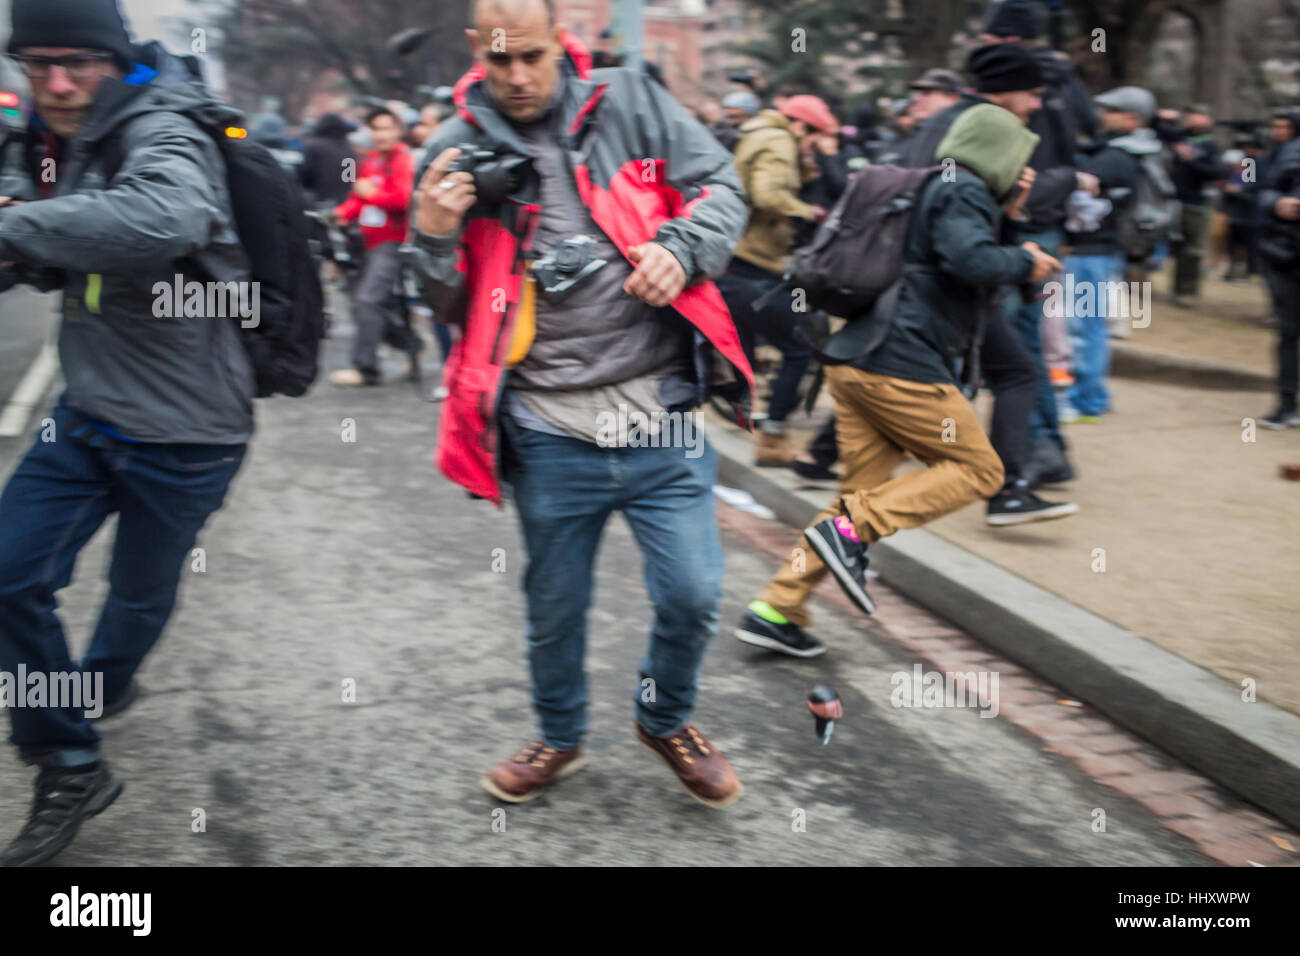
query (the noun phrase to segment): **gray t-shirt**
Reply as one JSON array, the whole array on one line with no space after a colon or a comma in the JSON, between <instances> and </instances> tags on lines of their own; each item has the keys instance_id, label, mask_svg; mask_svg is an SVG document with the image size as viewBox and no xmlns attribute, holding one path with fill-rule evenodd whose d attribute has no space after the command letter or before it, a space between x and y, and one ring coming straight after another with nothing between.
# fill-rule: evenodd
<instances>
[{"instance_id":1,"label":"gray t-shirt","mask_svg":"<svg viewBox=\"0 0 1300 956\"><path fill-rule=\"evenodd\" d=\"M553 108L541 121L515 126L533 158L540 181L541 218L534 237L533 250L542 257L565 240L581 234L594 240L593 252L607 263L557 302L548 301L538 290L535 336L528 354L512 371L505 409L524 427L606 443L608 434L601 432L610 412L640 412L646 415L689 400L690 388L683 388L689 357L690 325L670 308L657 309L624 292L622 286L634 268L601 230L581 200L558 128L560 110Z\"/></svg>"}]
</instances>

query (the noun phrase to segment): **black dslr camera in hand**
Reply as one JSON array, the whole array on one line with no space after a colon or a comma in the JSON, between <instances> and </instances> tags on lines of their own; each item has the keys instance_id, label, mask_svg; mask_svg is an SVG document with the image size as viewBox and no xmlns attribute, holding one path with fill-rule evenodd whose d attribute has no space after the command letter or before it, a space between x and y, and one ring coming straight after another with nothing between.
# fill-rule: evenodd
<instances>
[{"instance_id":1,"label":"black dslr camera in hand","mask_svg":"<svg viewBox=\"0 0 1300 956\"><path fill-rule=\"evenodd\" d=\"M458 144L461 153L449 166L447 172L467 172L472 175L477 198L481 202L492 204L501 203L519 191L532 167L532 158L515 154L500 154L489 148L478 147L472 144Z\"/></svg>"}]
</instances>

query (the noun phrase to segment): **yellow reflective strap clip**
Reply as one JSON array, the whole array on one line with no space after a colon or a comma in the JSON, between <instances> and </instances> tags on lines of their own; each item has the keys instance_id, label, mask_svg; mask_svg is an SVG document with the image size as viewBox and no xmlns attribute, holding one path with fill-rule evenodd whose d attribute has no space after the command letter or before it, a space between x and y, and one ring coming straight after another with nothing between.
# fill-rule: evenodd
<instances>
[{"instance_id":1,"label":"yellow reflective strap clip","mask_svg":"<svg viewBox=\"0 0 1300 956\"><path fill-rule=\"evenodd\" d=\"M88 274L84 299L87 310L93 314L101 315L101 305L100 300L102 289L102 274Z\"/></svg>"}]
</instances>

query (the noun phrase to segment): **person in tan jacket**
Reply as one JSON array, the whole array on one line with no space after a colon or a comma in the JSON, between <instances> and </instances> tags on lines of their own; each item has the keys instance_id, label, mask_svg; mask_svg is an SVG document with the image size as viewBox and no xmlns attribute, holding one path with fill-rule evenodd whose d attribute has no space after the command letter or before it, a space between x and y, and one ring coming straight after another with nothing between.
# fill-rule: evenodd
<instances>
[{"instance_id":1,"label":"person in tan jacket","mask_svg":"<svg viewBox=\"0 0 1300 956\"><path fill-rule=\"evenodd\" d=\"M766 418L761 420L755 462L760 466L787 467L797 454L785 436L785 418L797 405L799 385L812 355L793 337L796 321L794 292L779 292L757 311L752 303L782 278L796 233L796 218L816 222L825 216L827 210L800 200L801 177L800 152L805 140L839 129L826 103L813 96L793 96L783 102L781 112L766 108L740 126L741 137L734 151L736 167L749 201L750 215L747 229L734 251L727 273L717 281L741 335L742 343L752 364L756 345L760 339L781 351L782 363L773 385Z\"/></svg>"}]
</instances>

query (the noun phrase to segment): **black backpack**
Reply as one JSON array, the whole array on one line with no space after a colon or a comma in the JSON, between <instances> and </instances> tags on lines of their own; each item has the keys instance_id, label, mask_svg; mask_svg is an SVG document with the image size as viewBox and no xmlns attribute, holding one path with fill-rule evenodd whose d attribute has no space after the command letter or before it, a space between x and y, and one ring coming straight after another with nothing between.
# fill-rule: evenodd
<instances>
[{"instance_id":1,"label":"black backpack","mask_svg":"<svg viewBox=\"0 0 1300 956\"><path fill-rule=\"evenodd\" d=\"M855 175L808 243L794 251L787 286L805 290L808 306L851 319L872 311L879 299L899 282L904 273L903 253L913 210L922 187L943 167L932 167L916 169L891 166L870 166Z\"/></svg>"},{"instance_id":2,"label":"black backpack","mask_svg":"<svg viewBox=\"0 0 1300 956\"><path fill-rule=\"evenodd\" d=\"M1176 189L1159 153L1133 157L1139 169L1137 184L1133 194L1116 219L1116 242L1130 260L1147 259L1161 243L1179 239L1181 206L1176 197Z\"/></svg>"},{"instance_id":3,"label":"black backpack","mask_svg":"<svg viewBox=\"0 0 1300 956\"><path fill-rule=\"evenodd\" d=\"M320 344L326 333L326 318L318 268L311 253L303 198L298 184L265 147L246 139L231 137L225 129L213 130L199 124L217 144L224 162L234 224L249 263L251 280L260 283L260 321L255 327L240 327L241 337L255 371L255 396L260 398L280 394L297 398L305 393L317 377ZM100 147L107 181L113 179L125 160L119 136L110 135Z\"/></svg>"},{"instance_id":4,"label":"black backpack","mask_svg":"<svg viewBox=\"0 0 1300 956\"><path fill-rule=\"evenodd\" d=\"M867 167L855 174L809 242L793 251L791 267L779 284L754 302L757 310L782 289L800 289L810 310L793 333L824 365L850 364L868 356L883 342L889 330L904 275L913 271L929 271L929 267L904 264L903 255L913 212L922 189L944 167L908 168L887 165ZM850 320L841 330L827 337L828 324L823 312Z\"/></svg>"}]
</instances>

